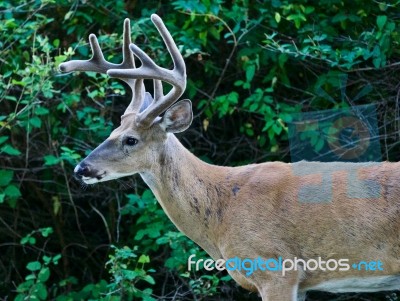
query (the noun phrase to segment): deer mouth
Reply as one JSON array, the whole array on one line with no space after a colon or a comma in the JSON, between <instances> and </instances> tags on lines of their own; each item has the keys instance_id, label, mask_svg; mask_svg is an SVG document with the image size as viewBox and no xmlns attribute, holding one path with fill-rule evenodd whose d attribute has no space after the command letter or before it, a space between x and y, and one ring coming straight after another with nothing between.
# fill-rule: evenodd
<instances>
[{"instance_id":1,"label":"deer mouth","mask_svg":"<svg viewBox=\"0 0 400 301\"><path fill-rule=\"evenodd\" d=\"M85 163L86 162L82 162L76 166L74 170L74 175L77 179L82 181L86 184L93 184L99 182L103 180L107 173L106 171L100 173L96 170L90 165Z\"/></svg>"},{"instance_id":2,"label":"deer mouth","mask_svg":"<svg viewBox=\"0 0 400 301\"><path fill-rule=\"evenodd\" d=\"M102 172L104 173L97 175L93 177L83 176L77 178L82 181L86 184L94 184L99 182L106 181L104 178L105 178L106 174L106 172Z\"/></svg>"}]
</instances>

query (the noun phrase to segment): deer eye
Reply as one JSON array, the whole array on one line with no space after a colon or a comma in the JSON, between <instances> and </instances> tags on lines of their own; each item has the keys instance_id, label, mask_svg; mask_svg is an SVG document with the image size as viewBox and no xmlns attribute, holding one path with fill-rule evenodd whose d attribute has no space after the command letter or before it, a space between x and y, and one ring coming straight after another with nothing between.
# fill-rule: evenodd
<instances>
[{"instance_id":1,"label":"deer eye","mask_svg":"<svg viewBox=\"0 0 400 301\"><path fill-rule=\"evenodd\" d=\"M124 139L124 144L129 146L133 146L137 144L138 142L138 140L136 138L132 137L126 137L128 138Z\"/></svg>"}]
</instances>

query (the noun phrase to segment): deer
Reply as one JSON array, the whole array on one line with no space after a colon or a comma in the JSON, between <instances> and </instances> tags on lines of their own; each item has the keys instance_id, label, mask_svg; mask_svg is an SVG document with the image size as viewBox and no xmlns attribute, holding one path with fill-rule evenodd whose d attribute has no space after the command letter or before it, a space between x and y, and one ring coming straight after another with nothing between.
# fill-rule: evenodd
<instances>
[{"instance_id":1,"label":"deer","mask_svg":"<svg viewBox=\"0 0 400 301\"><path fill-rule=\"evenodd\" d=\"M286 301L305 300L307 291L317 290L336 293L357 292L374 292L400 289L400 164L395 162L366 162L362 163L301 161L296 163L268 162L235 167L217 166L202 161L184 147L175 134L187 130L193 121L192 102L187 99L179 100L186 89L186 64L170 33L159 16L154 13L150 18L161 36L172 59L173 69L166 69L156 64L152 58L131 41L131 30L129 18L124 21L122 47L123 59L121 65L106 61L95 34L88 36L93 55L89 60L72 60L59 65L61 72L89 71L107 74L126 83L132 91L131 101L121 118L121 123L106 139L74 168L75 176L88 185L138 174L152 191L168 217L179 230L205 250L214 260L238 258L275 260L273 265L261 266L250 274L243 269L227 269L232 278L243 288L258 293L263 301ZM144 80L153 81L153 94L146 91ZM325 267L315 269L315 262L326 262ZM164 83L173 86L165 95L163 87ZM281 273L282 264L277 258L284 259L285 273ZM289 269L295 263L297 269Z\"/></svg>"}]
</instances>

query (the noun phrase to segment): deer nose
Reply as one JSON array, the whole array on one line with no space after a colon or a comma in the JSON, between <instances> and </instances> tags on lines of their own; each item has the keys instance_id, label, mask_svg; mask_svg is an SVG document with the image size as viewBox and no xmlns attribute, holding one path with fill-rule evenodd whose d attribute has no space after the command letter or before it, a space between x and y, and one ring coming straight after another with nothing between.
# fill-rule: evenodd
<instances>
[{"instance_id":1,"label":"deer nose","mask_svg":"<svg viewBox=\"0 0 400 301\"><path fill-rule=\"evenodd\" d=\"M88 165L83 162L82 162L75 167L74 172L75 176L80 179L83 177L91 177L91 173L92 173L91 169Z\"/></svg>"}]
</instances>

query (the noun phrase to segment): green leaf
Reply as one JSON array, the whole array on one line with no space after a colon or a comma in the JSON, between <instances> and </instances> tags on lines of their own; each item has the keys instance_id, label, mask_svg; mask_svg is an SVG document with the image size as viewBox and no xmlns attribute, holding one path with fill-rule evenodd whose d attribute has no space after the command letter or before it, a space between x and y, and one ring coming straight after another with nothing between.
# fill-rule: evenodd
<instances>
[{"instance_id":1,"label":"green leaf","mask_svg":"<svg viewBox=\"0 0 400 301\"><path fill-rule=\"evenodd\" d=\"M209 29L209 33L217 40L221 39L220 38L220 33L216 27L210 27Z\"/></svg>"},{"instance_id":2,"label":"green leaf","mask_svg":"<svg viewBox=\"0 0 400 301\"><path fill-rule=\"evenodd\" d=\"M248 82L251 82L254 77L256 69L256 66L253 64L251 64L247 66L246 71L246 78Z\"/></svg>"},{"instance_id":3,"label":"green leaf","mask_svg":"<svg viewBox=\"0 0 400 301\"><path fill-rule=\"evenodd\" d=\"M54 57L56 67L57 66L58 66L67 59L67 56L63 55L59 55Z\"/></svg>"},{"instance_id":4,"label":"green leaf","mask_svg":"<svg viewBox=\"0 0 400 301\"><path fill-rule=\"evenodd\" d=\"M47 290L46 286L42 283L40 283L40 282L36 284L36 293L37 297L41 300L46 300L48 296Z\"/></svg>"},{"instance_id":5,"label":"green leaf","mask_svg":"<svg viewBox=\"0 0 400 301\"><path fill-rule=\"evenodd\" d=\"M249 110L252 112L256 112L259 106L259 104L258 103L254 103L250 105Z\"/></svg>"},{"instance_id":6,"label":"green leaf","mask_svg":"<svg viewBox=\"0 0 400 301\"><path fill-rule=\"evenodd\" d=\"M150 263L150 257L147 255L142 254L139 258L138 261L138 262L143 264L148 263Z\"/></svg>"},{"instance_id":7,"label":"green leaf","mask_svg":"<svg viewBox=\"0 0 400 301\"><path fill-rule=\"evenodd\" d=\"M62 256L60 255L62 254L58 254L52 258L53 264L57 265Z\"/></svg>"},{"instance_id":8,"label":"green leaf","mask_svg":"<svg viewBox=\"0 0 400 301\"><path fill-rule=\"evenodd\" d=\"M70 19L74 12L75 11L71 10L67 12L64 17L64 20L66 20Z\"/></svg>"},{"instance_id":9,"label":"green leaf","mask_svg":"<svg viewBox=\"0 0 400 301\"><path fill-rule=\"evenodd\" d=\"M50 275L50 269L47 267L45 267L41 269L38 275L38 277L39 281L44 282L45 282L49 279Z\"/></svg>"},{"instance_id":10,"label":"green leaf","mask_svg":"<svg viewBox=\"0 0 400 301\"><path fill-rule=\"evenodd\" d=\"M51 257L44 255L42 258L45 264L47 265L51 263L52 257Z\"/></svg>"},{"instance_id":11,"label":"green leaf","mask_svg":"<svg viewBox=\"0 0 400 301\"><path fill-rule=\"evenodd\" d=\"M281 15L277 12L275 14L275 21L278 23L280 23L281 19Z\"/></svg>"},{"instance_id":12,"label":"green leaf","mask_svg":"<svg viewBox=\"0 0 400 301\"><path fill-rule=\"evenodd\" d=\"M53 46L56 48L58 48L60 44L60 40L59 39L55 39L54 41L53 39Z\"/></svg>"},{"instance_id":13,"label":"green leaf","mask_svg":"<svg viewBox=\"0 0 400 301\"><path fill-rule=\"evenodd\" d=\"M379 2L379 6L378 4L380 10L382 11L386 11L388 7L388 4L384 2Z\"/></svg>"},{"instance_id":14,"label":"green leaf","mask_svg":"<svg viewBox=\"0 0 400 301\"><path fill-rule=\"evenodd\" d=\"M241 86L245 83L243 82L245 81L239 80L234 82L234 86ZM204 100L205 104L206 103L208 102ZM200 108L201 108L199 104L198 106Z\"/></svg>"},{"instance_id":15,"label":"green leaf","mask_svg":"<svg viewBox=\"0 0 400 301\"><path fill-rule=\"evenodd\" d=\"M47 237L54 232L52 227L46 227L48 228L43 228L39 229L40 232L43 237Z\"/></svg>"},{"instance_id":16,"label":"green leaf","mask_svg":"<svg viewBox=\"0 0 400 301\"><path fill-rule=\"evenodd\" d=\"M281 133L283 129L282 128L279 124L275 123L272 125L272 127L274 131L277 135L281 135L279 134Z\"/></svg>"},{"instance_id":17,"label":"green leaf","mask_svg":"<svg viewBox=\"0 0 400 301\"><path fill-rule=\"evenodd\" d=\"M387 21L387 16L385 15L381 15L377 17L377 25L380 31L382 31Z\"/></svg>"},{"instance_id":18,"label":"green leaf","mask_svg":"<svg viewBox=\"0 0 400 301\"><path fill-rule=\"evenodd\" d=\"M381 63L382 61L380 57L375 58L373 60L373 64L375 68L379 69L381 67Z\"/></svg>"},{"instance_id":19,"label":"green leaf","mask_svg":"<svg viewBox=\"0 0 400 301\"><path fill-rule=\"evenodd\" d=\"M37 278L35 274L30 274L26 276L25 279L27 281L32 280L36 280L36 278Z\"/></svg>"},{"instance_id":20,"label":"green leaf","mask_svg":"<svg viewBox=\"0 0 400 301\"><path fill-rule=\"evenodd\" d=\"M49 111L47 108L42 107L37 107L35 110L35 114L38 115L46 115L50 112Z\"/></svg>"},{"instance_id":21,"label":"green leaf","mask_svg":"<svg viewBox=\"0 0 400 301\"><path fill-rule=\"evenodd\" d=\"M19 85L23 87L27 85L27 84L26 82L20 81L13 79L12 82L13 85Z\"/></svg>"},{"instance_id":22,"label":"green leaf","mask_svg":"<svg viewBox=\"0 0 400 301\"><path fill-rule=\"evenodd\" d=\"M0 136L0 144L4 143L7 139L8 140L9 137L7 136Z\"/></svg>"},{"instance_id":23,"label":"green leaf","mask_svg":"<svg viewBox=\"0 0 400 301\"><path fill-rule=\"evenodd\" d=\"M289 57L288 55L284 54L280 54L278 58L279 67L282 69L284 69L284 66L287 61L288 61Z\"/></svg>"},{"instance_id":24,"label":"green leaf","mask_svg":"<svg viewBox=\"0 0 400 301\"><path fill-rule=\"evenodd\" d=\"M295 20L297 17L297 16L292 14L292 15L287 16L286 19L289 21Z\"/></svg>"},{"instance_id":25,"label":"green leaf","mask_svg":"<svg viewBox=\"0 0 400 301\"><path fill-rule=\"evenodd\" d=\"M99 91L97 90L93 90L92 92L88 93L88 97L92 98L93 99L97 97L99 95Z\"/></svg>"},{"instance_id":26,"label":"green leaf","mask_svg":"<svg viewBox=\"0 0 400 301\"><path fill-rule=\"evenodd\" d=\"M40 118L36 116L33 117L29 119L29 123L34 127L36 128L40 128L42 124L42 122Z\"/></svg>"},{"instance_id":27,"label":"green leaf","mask_svg":"<svg viewBox=\"0 0 400 301\"><path fill-rule=\"evenodd\" d=\"M231 104L236 104L238 103L239 95L237 92L233 92L229 93L227 98Z\"/></svg>"},{"instance_id":28,"label":"green leaf","mask_svg":"<svg viewBox=\"0 0 400 301\"><path fill-rule=\"evenodd\" d=\"M310 14L314 12L315 11L315 7L309 6L307 7L306 7L304 12L307 14Z\"/></svg>"},{"instance_id":29,"label":"green leaf","mask_svg":"<svg viewBox=\"0 0 400 301\"><path fill-rule=\"evenodd\" d=\"M315 151L317 152L321 151L324 145L324 140L322 139L318 139L317 143L315 145Z\"/></svg>"},{"instance_id":30,"label":"green leaf","mask_svg":"<svg viewBox=\"0 0 400 301\"><path fill-rule=\"evenodd\" d=\"M65 146L61 146L60 149L65 152L72 152L74 151L69 148Z\"/></svg>"},{"instance_id":31,"label":"green leaf","mask_svg":"<svg viewBox=\"0 0 400 301\"><path fill-rule=\"evenodd\" d=\"M7 186L4 192L6 196L13 198L17 198L21 196L21 192L20 192L19 188L14 185L10 185L8 186Z\"/></svg>"},{"instance_id":32,"label":"green leaf","mask_svg":"<svg viewBox=\"0 0 400 301\"><path fill-rule=\"evenodd\" d=\"M24 245L25 244L27 244L29 240L29 236L27 236L23 237L20 241L20 243Z\"/></svg>"},{"instance_id":33,"label":"green leaf","mask_svg":"<svg viewBox=\"0 0 400 301\"><path fill-rule=\"evenodd\" d=\"M296 19L294 20L295 24L295 27L298 29L300 29L301 25L301 23L300 19Z\"/></svg>"},{"instance_id":34,"label":"green leaf","mask_svg":"<svg viewBox=\"0 0 400 301\"><path fill-rule=\"evenodd\" d=\"M35 261L33 262L29 262L26 267L28 270L34 272L32 271L37 271L41 269L41 263L39 261Z\"/></svg>"},{"instance_id":35,"label":"green leaf","mask_svg":"<svg viewBox=\"0 0 400 301\"><path fill-rule=\"evenodd\" d=\"M144 277L143 275L143 280L149 283L150 284L154 285L155 283L155 281L153 277L149 275L145 275Z\"/></svg>"},{"instance_id":36,"label":"green leaf","mask_svg":"<svg viewBox=\"0 0 400 301\"><path fill-rule=\"evenodd\" d=\"M3 186L3 187L8 185L12 180L14 175L14 172L10 170L0 170L0 187Z\"/></svg>"},{"instance_id":37,"label":"green leaf","mask_svg":"<svg viewBox=\"0 0 400 301\"><path fill-rule=\"evenodd\" d=\"M21 152L20 151L9 144L7 144L3 146L0 151L12 156L17 156L21 154Z\"/></svg>"},{"instance_id":38,"label":"green leaf","mask_svg":"<svg viewBox=\"0 0 400 301\"><path fill-rule=\"evenodd\" d=\"M60 158L58 158L53 155L47 155L43 157L44 161L45 161L44 165L47 166L55 165L59 163L60 162Z\"/></svg>"}]
</instances>

